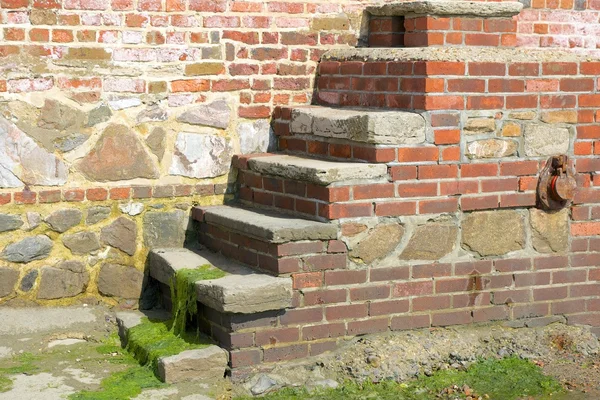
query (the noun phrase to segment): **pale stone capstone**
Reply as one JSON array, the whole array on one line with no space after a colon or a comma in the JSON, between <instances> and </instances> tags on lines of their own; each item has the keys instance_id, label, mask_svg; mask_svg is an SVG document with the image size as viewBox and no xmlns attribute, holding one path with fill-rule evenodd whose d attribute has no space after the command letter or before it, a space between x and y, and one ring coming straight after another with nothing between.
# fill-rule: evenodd
<instances>
[{"instance_id":1,"label":"pale stone capstone","mask_svg":"<svg viewBox=\"0 0 600 400\"><path fill-rule=\"evenodd\" d=\"M231 109L226 100L217 100L208 104L198 106L191 109L178 116L177 120L184 123L224 129L228 127L231 117Z\"/></svg>"},{"instance_id":2,"label":"pale stone capstone","mask_svg":"<svg viewBox=\"0 0 600 400\"><path fill-rule=\"evenodd\" d=\"M258 120L254 122L248 122L239 124L237 130L240 142L240 150L242 154L259 153L263 153L272 150L272 145L275 141L273 133L267 120Z\"/></svg>"}]
</instances>

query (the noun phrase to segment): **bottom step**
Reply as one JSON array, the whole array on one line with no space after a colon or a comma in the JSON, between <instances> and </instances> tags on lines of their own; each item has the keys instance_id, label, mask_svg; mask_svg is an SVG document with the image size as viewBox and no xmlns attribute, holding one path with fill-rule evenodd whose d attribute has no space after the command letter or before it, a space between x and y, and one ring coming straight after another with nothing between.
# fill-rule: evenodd
<instances>
[{"instance_id":1,"label":"bottom step","mask_svg":"<svg viewBox=\"0 0 600 400\"><path fill-rule=\"evenodd\" d=\"M228 365L228 352L215 345L207 345L209 346L199 349L186 350L174 355L161 357L157 360L156 367L156 373L161 381L167 383L174 383L186 381L212 381L224 378ZM141 324L145 317L153 321L166 321L169 317L169 313L155 310L142 312L134 311L119 312L116 316L119 329L119 335L125 348L128 344L128 332L133 328Z\"/></svg>"}]
</instances>

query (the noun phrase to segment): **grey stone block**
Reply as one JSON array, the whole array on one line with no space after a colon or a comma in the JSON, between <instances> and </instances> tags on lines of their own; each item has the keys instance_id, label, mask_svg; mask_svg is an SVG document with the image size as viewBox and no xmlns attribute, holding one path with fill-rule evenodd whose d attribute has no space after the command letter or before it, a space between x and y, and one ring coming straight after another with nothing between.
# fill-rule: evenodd
<instances>
[{"instance_id":1,"label":"grey stone block","mask_svg":"<svg viewBox=\"0 0 600 400\"><path fill-rule=\"evenodd\" d=\"M44 235L38 235L36 236L26 238L18 242L10 244L4 249L0 255L0 258L10 262L21 263L27 263L31 261L43 259L49 255L53 247L53 243L51 239Z\"/></svg>"},{"instance_id":2,"label":"grey stone block","mask_svg":"<svg viewBox=\"0 0 600 400\"><path fill-rule=\"evenodd\" d=\"M284 155L260 157L249 159L249 165L250 169L261 174L266 175L278 176L288 179L303 181L325 186L332 183L365 179L373 179L382 178L387 176L387 165L383 164L375 164L344 162L338 162L321 160Z\"/></svg>"},{"instance_id":3,"label":"grey stone block","mask_svg":"<svg viewBox=\"0 0 600 400\"><path fill-rule=\"evenodd\" d=\"M201 380L204 381L211 381L223 379L227 367L228 359L226 351L215 345L203 349L191 350L185 351L177 355L160 358L158 362L158 373L159 377L163 382L172 383Z\"/></svg>"},{"instance_id":4,"label":"grey stone block","mask_svg":"<svg viewBox=\"0 0 600 400\"><path fill-rule=\"evenodd\" d=\"M334 108L322 106L302 106L293 108L290 128L291 132L298 133L313 134L317 136L344 139L360 142L375 144L410 144L423 143L425 139L425 121L423 117L416 113L404 111L377 110L354 108Z\"/></svg>"},{"instance_id":5,"label":"grey stone block","mask_svg":"<svg viewBox=\"0 0 600 400\"><path fill-rule=\"evenodd\" d=\"M206 222L215 225L219 225L227 229L274 243L281 243L291 241L337 239L337 226L331 223L325 223L301 219L282 214L254 209L255 210L226 206L204 207L204 217Z\"/></svg>"},{"instance_id":6,"label":"grey stone block","mask_svg":"<svg viewBox=\"0 0 600 400\"><path fill-rule=\"evenodd\" d=\"M19 228L23 225L23 221L19 215L7 214L0 214L0 232L3 232L15 230Z\"/></svg>"},{"instance_id":7,"label":"grey stone block","mask_svg":"<svg viewBox=\"0 0 600 400\"><path fill-rule=\"evenodd\" d=\"M62 209L54 212L47 217L45 221L51 228L51 229L60 233L64 232L77 225L81 222L83 214L80 210L76 209Z\"/></svg>"}]
</instances>

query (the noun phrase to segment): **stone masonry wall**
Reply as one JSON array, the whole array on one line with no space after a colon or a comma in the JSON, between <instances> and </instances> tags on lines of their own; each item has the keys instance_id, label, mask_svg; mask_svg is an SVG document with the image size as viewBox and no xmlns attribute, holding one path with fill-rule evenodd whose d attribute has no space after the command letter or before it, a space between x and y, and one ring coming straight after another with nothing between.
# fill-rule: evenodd
<instances>
[{"instance_id":1,"label":"stone masonry wall","mask_svg":"<svg viewBox=\"0 0 600 400\"><path fill-rule=\"evenodd\" d=\"M0 114L0 302L16 298L37 302L60 298L69 303L87 295L111 302L134 295L102 291L101 279L105 264L120 265L119 271L131 271L138 283L153 230L150 220L162 210L183 225L192 204L220 203L236 178L230 167L231 155L272 150L275 142L268 122L276 107L311 103L318 60L328 49L352 47L366 41L369 23L362 13L368 2L331 1L121 0L0 0ZM526 8L503 35L515 35L516 45L594 49L598 40L597 22L600 15L595 1L525 1ZM97 215L108 215L99 222L88 222Z\"/></svg>"}]
</instances>

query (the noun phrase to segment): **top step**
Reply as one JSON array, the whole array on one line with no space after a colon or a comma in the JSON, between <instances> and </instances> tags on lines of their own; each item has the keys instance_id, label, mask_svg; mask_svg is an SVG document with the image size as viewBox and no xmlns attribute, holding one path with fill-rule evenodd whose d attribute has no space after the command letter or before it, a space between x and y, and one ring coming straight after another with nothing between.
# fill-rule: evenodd
<instances>
[{"instance_id":1,"label":"top step","mask_svg":"<svg viewBox=\"0 0 600 400\"><path fill-rule=\"evenodd\" d=\"M520 13L523 8L523 4L516 1L490 2L470 1L445 0L427 0L423 1L411 1L391 3L383 5L366 7L366 11L372 15L379 16L411 16L413 15L449 16L492 17L511 17Z\"/></svg>"},{"instance_id":2,"label":"top step","mask_svg":"<svg viewBox=\"0 0 600 400\"><path fill-rule=\"evenodd\" d=\"M425 120L420 114L411 112L390 110L351 108L335 108L323 106L300 106L292 108L290 130L293 134L311 134L323 137L342 139L372 144L391 145L416 144L425 142Z\"/></svg>"},{"instance_id":3,"label":"top step","mask_svg":"<svg viewBox=\"0 0 600 400\"><path fill-rule=\"evenodd\" d=\"M211 206L196 209L201 210L203 221L209 224L217 225L232 231L273 243L283 243L292 241L313 240L328 240L337 238L337 226L331 223L326 223L296 218L287 215L260 210L226 206ZM199 213L194 213L196 220Z\"/></svg>"}]
</instances>

